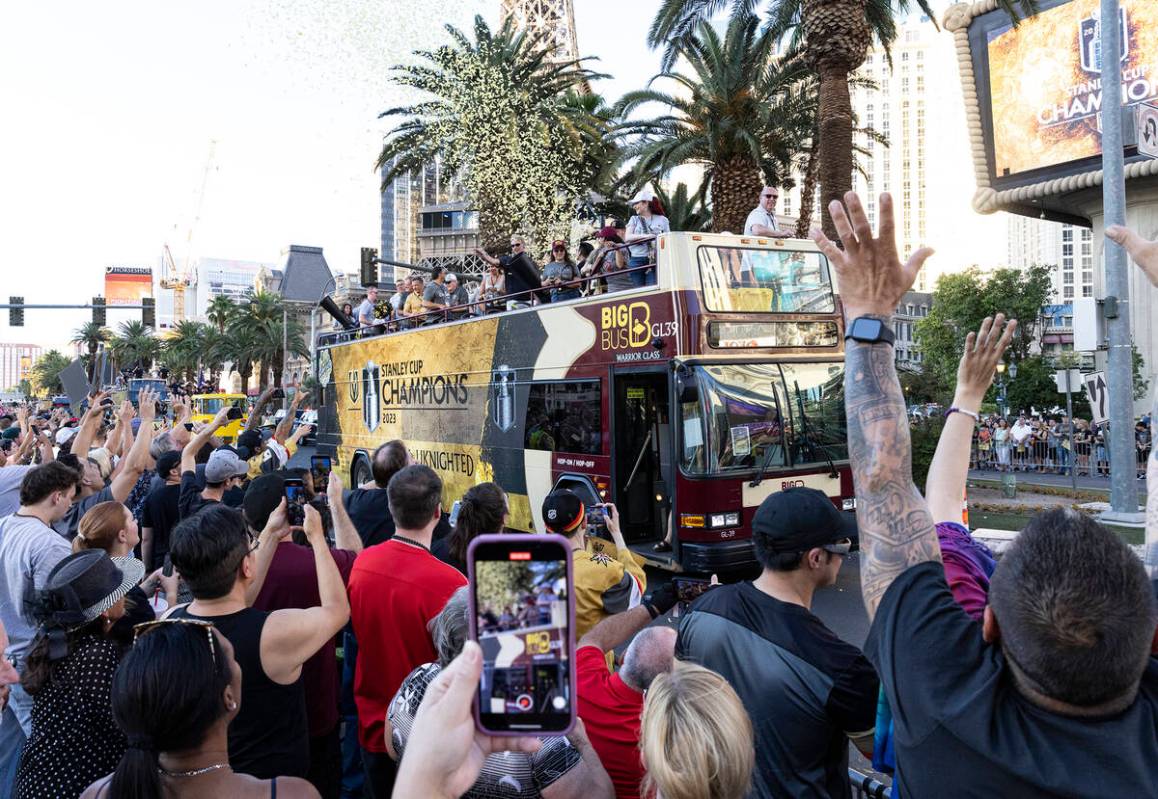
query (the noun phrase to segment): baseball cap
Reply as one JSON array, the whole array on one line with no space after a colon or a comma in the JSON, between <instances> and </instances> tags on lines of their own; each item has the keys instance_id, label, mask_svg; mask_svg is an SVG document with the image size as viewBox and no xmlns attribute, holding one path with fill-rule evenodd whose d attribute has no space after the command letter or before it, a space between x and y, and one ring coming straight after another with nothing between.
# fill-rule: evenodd
<instances>
[{"instance_id":1,"label":"baseball cap","mask_svg":"<svg viewBox=\"0 0 1158 799\"><path fill-rule=\"evenodd\" d=\"M20 428L16 426L12 426L0 433L0 438L9 440L13 440L19 437L21 432Z\"/></svg>"},{"instance_id":2,"label":"baseball cap","mask_svg":"<svg viewBox=\"0 0 1158 799\"><path fill-rule=\"evenodd\" d=\"M267 474L254 479L249 485L244 495L242 508L244 516L251 527L256 530L262 530L268 522L269 517L278 506L282 500L284 492L284 477L279 474Z\"/></svg>"},{"instance_id":3,"label":"baseball cap","mask_svg":"<svg viewBox=\"0 0 1158 799\"><path fill-rule=\"evenodd\" d=\"M156 461L155 471L157 475L164 479L181 461L181 452L171 450L162 454Z\"/></svg>"},{"instance_id":4,"label":"baseball cap","mask_svg":"<svg viewBox=\"0 0 1158 799\"><path fill-rule=\"evenodd\" d=\"M567 534L572 533L582 526L585 516L585 508L579 497L569 489L559 489L550 493L544 501L542 508L542 514L545 526L549 532Z\"/></svg>"},{"instance_id":5,"label":"baseball cap","mask_svg":"<svg viewBox=\"0 0 1158 799\"><path fill-rule=\"evenodd\" d=\"M63 427L57 431L55 438L57 445L63 445L72 439L78 432L78 428L70 427Z\"/></svg>"},{"instance_id":6,"label":"baseball cap","mask_svg":"<svg viewBox=\"0 0 1158 799\"><path fill-rule=\"evenodd\" d=\"M596 234L598 238L610 239L618 235L614 227L607 226L600 229L598 233Z\"/></svg>"},{"instance_id":7,"label":"baseball cap","mask_svg":"<svg viewBox=\"0 0 1158 799\"><path fill-rule=\"evenodd\" d=\"M804 487L793 487L769 495L761 504L754 515L752 525L753 535L761 537L770 550L779 553L805 552L812 548L825 546L845 538L851 539L855 544L858 539L855 513L838 511L829 497L820 490Z\"/></svg>"},{"instance_id":8,"label":"baseball cap","mask_svg":"<svg viewBox=\"0 0 1158 799\"><path fill-rule=\"evenodd\" d=\"M218 449L211 454L205 469L205 478L207 483L221 483L232 477L238 477L248 475L248 465L239 459L236 453L228 450Z\"/></svg>"},{"instance_id":9,"label":"baseball cap","mask_svg":"<svg viewBox=\"0 0 1158 799\"><path fill-rule=\"evenodd\" d=\"M454 273L448 273L445 278L446 282L457 282L459 277Z\"/></svg>"}]
</instances>

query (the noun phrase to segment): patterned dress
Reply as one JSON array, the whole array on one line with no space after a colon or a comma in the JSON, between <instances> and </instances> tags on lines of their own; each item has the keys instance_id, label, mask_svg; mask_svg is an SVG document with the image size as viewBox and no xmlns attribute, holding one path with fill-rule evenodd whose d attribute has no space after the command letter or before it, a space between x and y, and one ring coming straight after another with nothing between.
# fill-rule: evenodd
<instances>
[{"instance_id":1,"label":"patterned dress","mask_svg":"<svg viewBox=\"0 0 1158 799\"><path fill-rule=\"evenodd\" d=\"M102 635L89 635L74 643L65 659L57 663L51 679L35 696L32 712L32 732L21 755L14 796L18 799L77 799L89 785L115 770L127 746L126 738L112 719L111 690L113 675L123 655L121 646Z\"/></svg>"}]
</instances>

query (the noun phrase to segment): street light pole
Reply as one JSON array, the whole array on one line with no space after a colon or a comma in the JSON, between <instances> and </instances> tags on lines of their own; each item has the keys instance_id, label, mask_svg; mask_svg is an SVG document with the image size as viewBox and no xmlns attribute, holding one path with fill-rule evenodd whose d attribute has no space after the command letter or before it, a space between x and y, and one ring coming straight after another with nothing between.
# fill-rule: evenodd
<instances>
[{"instance_id":1,"label":"street light pole","mask_svg":"<svg viewBox=\"0 0 1158 799\"><path fill-rule=\"evenodd\" d=\"M1111 487L1111 511L1102 518L1125 520L1139 518L1137 489L1134 474L1132 351L1130 327L1128 268L1125 249L1107 238L1105 242L1106 310L1116 307L1116 313L1106 313L1109 344L1107 367L1110 431ZM1119 0L1100 0L1101 83L1102 93L1101 107L1104 227L1125 224L1125 194L1122 119L1121 53L1123 48Z\"/></svg>"}]
</instances>

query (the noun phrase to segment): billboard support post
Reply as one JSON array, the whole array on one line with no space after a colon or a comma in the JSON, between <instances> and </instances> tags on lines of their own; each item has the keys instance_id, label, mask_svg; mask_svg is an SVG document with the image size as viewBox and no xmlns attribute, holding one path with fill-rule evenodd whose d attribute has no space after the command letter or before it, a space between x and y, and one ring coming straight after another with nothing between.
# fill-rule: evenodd
<instances>
[{"instance_id":1,"label":"billboard support post","mask_svg":"<svg viewBox=\"0 0 1158 799\"><path fill-rule=\"evenodd\" d=\"M1128 267L1125 250L1107 238L1104 244L1106 284L1106 298L1117 298L1117 313L1107 319L1109 346L1107 369L1109 397L1111 479L1111 514L1117 518L1138 516L1137 489L1134 473L1132 351L1130 327ZM1121 54L1125 43L1121 39L1119 0L1100 0L1101 85L1103 98L1101 106L1103 178L1103 202L1105 226L1125 225L1125 176L1121 104L1122 96Z\"/></svg>"}]
</instances>

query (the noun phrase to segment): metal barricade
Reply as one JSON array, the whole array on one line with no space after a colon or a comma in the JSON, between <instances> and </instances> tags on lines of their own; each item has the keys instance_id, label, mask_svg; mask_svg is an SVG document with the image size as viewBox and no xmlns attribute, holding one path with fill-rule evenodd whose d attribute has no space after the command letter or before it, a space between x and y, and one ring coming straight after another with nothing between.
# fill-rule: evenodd
<instances>
[{"instance_id":1,"label":"metal barricade","mask_svg":"<svg viewBox=\"0 0 1158 799\"><path fill-rule=\"evenodd\" d=\"M857 799L891 799L892 795L891 788L878 780L855 769L849 767L848 774L853 796Z\"/></svg>"}]
</instances>

